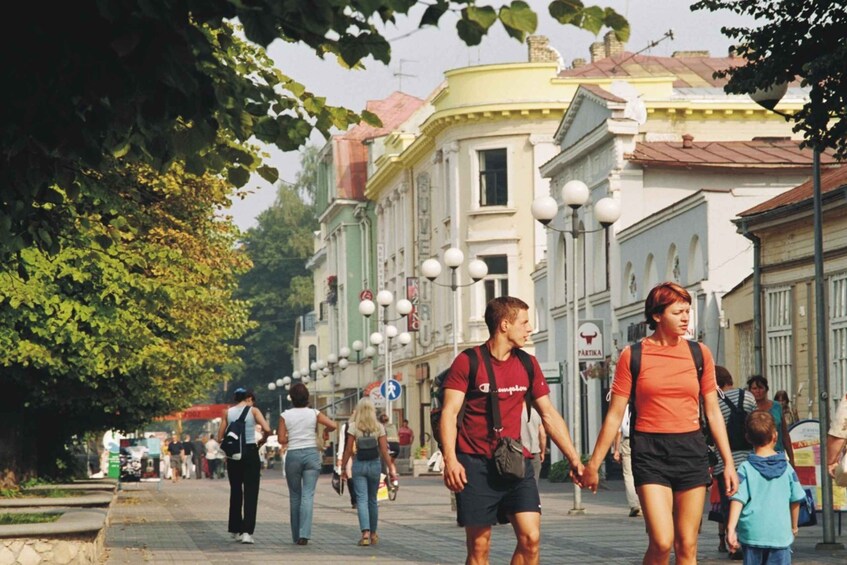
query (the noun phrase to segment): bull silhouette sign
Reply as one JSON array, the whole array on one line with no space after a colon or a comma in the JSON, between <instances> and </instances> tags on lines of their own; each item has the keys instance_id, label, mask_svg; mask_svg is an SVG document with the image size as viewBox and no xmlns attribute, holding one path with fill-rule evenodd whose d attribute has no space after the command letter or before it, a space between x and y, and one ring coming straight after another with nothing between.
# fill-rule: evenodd
<instances>
[{"instance_id":1,"label":"bull silhouette sign","mask_svg":"<svg viewBox=\"0 0 847 565\"><path fill-rule=\"evenodd\" d=\"M585 320L580 323L578 327L577 338L577 345L579 361L590 361L603 360L605 356L604 339L604 325L603 320Z\"/></svg>"}]
</instances>

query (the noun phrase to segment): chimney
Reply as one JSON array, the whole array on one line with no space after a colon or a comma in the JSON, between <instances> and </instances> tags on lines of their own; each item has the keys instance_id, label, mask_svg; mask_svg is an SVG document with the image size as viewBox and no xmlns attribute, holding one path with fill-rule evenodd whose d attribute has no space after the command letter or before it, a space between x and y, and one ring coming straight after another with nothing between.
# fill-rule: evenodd
<instances>
[{"instance_id":1,"label":"chimney","mask_svg":"<svg viewBox=\"0 0 847 565\"><path fill-rule=\"evenodd\" d=\"M527 37L528 59L529 63L540 62L558 62L558 56L555 50L549 46L549 40L546 36L540 35L532 35Z\"/></svg>"},{"instance_id":2,"label":"chimney","mask_svg":"<svg viewBox=\"0 0 847 565\"><path fill-rule=\"evenodd\" d=\"M672 58L706 58L710 57L710 52L707 50L689 50L685 51L676 51L672 53Z\"/></svg>"},{"instance_id":3,"label":"chimney","mask_svg":"<svg viewBox=\"0 0 847 565\"><path fill-rule=\"evenodd\" d=\"M617 39L613 31L608 31L604 37L604 51L606 57L611 57L623 54L625 45Z\"/></svg>"},{"instance_id":4,"label":"chimney","mask_svg":"<svg viewBox=\"0 0 847 565\"><path fill-rule=\"evenodd\" d=\"M603 42L595 42L590 45L591 63L598 61L606 57L605 51L605 47Z\"/></svg>"},{"instance_id":5,"label":"chimney","mask_svg":"<svg viewBox=\"0 0 847 565\"><path fill-rule=\"evenodd\" d=\"M583 58L577 58L572 61L571 69L576 69L586 65L586 60Z\"/></svg>"},{"instance_id":6,"label":"chimney","mask_svg":"<svg viewBox=\"0 0 847 565\"><path fill-rule=\"evenodd\" d=\"M689 149L693 148L694 144L693 143L694 138L693 135L689 134L684 134L682 137L682 148L685 149Z\"/></svg>"}]
</instances>

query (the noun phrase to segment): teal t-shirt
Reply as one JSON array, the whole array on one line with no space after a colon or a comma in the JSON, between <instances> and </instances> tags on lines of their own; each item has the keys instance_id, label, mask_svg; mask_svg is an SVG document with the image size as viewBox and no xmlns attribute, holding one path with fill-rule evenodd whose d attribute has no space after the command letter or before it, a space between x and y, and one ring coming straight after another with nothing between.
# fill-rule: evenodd
<instances>
[{"instance_id":1,"label":"teal t-shirt","mask_svg":"<svg viewBox=\"0 0 847 565\"><path fill-rule=\"evenodd\" d=\"M778 436L775 448L776 451L785 451L783 429L783 415L782 406L778 401L773 401L769 411L774 419L776 426Z\"/></svg>"},{"instance_id":2,"label":"teal t-shirt","mask_svg":"<svg viewBox=\"0 0 847 565\"><path fill-rule=\"evenodd\" d=\"M730 499L743 503L743 506L736 530L740 542L744 545L765 548L788 548L794 541L791 524L790 503L802 501L805 497L805 493L800 484L796 473L792 466L786 463L785 470L781 476L769 480L764 478L747 460L738 469L739 489ZM784 457L784 453L773 457Z\"/></svg>"}]
</instances>

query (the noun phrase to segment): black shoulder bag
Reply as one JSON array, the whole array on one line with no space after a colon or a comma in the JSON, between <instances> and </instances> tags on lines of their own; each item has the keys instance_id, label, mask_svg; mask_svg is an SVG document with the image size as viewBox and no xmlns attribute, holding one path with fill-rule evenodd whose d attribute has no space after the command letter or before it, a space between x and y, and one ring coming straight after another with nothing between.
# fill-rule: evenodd
<instances>
[{"instance_id":1,"label":"black shoulder bag","mask_svg":"<svg viewBox=\"0 0 847 565\"><path fill-rule=\"evenodd\" d=\"M503 437L501 433L503 429L501 419L497 384L491 362L491 357L487 345L482 345L481 350L489 379L489 389L493 428L498 438L498 443L494 453L495 467L502 478L510 480L520 480L525 478L526 470L522 444L516 439L509 437Z\"/></svg>"}]
</instances>

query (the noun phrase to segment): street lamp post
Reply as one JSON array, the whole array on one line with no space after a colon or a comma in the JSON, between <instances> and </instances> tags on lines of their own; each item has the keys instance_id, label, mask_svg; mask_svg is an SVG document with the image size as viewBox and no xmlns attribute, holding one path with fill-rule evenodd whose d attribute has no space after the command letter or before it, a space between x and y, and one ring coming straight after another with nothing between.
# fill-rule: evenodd
<instances>
[{"instance_id":1,"label":"street lamp post","mask_svg":"<svg viewBox=\"0 0 847 565\"><path fill-rule=\"evenodd\" d=\"M828 367L827 321L824 292L825 288L823 257L821 173L820 159L822 147L820 143L816 141L813 147L813 209L815 317L817 380L819 402L820 428L819 432L821 461L820 465L823 542L817 544L816 549L823 550L844 549L844 544L835 541L833 498L832 484L827 471L828 452L827 447L827 436L830 423L830 413ZM761 106L783 117L788 121L793 116L774 109L787 92L788 82L776 84L766 89L759 89L750 94L751 99ZM754 300L762 300L757 295Z\"/></svg>"},{"instance_id":2,"label":"street lamp post","mask_svg":"<svg viewBox=\"0 0 847 565\"><path fill-rule=\"evenodd\" d=\"M282 413L282 390L283 386L290 382L291 378L287 376L268 383L267 387L269 391L280 389L279 396L279 412Z\"/></svg>"},{"instance_id":3,"label":"street lamp post","mask_svg":"<svg viewBox=\"0 0 847 565\"><path fill-rule=\"evenodd\" d=\"M400 316L392 320L388 318L389 308L394 301L394 296L392 292L387 290L380 290L377 294L376 299L378 304L383 307L383 333L375 332L370 335L370 343L376 347L385 342L384 377L384 387L386 395L386 412L390 424L393 420L393 415L391 409L391 403L389 391L389 383L391 375L391 342L398 334L398 329L389 323L405 318L414 309L412 304L407 298L396 300L395 309ZM360 302L359 311L362 316L369 317L374 313L376 306L371 300L365 299Z\"/></svg>"},{"instance_id":4,"label":"street lamp post","mask_svg":"<svg viewBox=\"0 0 847 565\"><path fill-rule=\"evenodd\" d=\"M464 262L464 254L459 248L449 248L444 253L444 263L451 271L451 281L449 285L438 283L434 280L442 273L442 266L438 260L433 258L425 260L421 265L421 273L434 285L452 288L452 307L453 359L458 356L458 301L457 288L471 286L484 278L488 272L488 267L484 261L477 259L470 261L468 265L468 271L473 281L465 284L459 284L457 270Z\"/></svg>"},{"instance_id":5,"label":"street lamp post","mask_svg":"<svg viewBox=\"0 0 847 565\"><path fill-rule=\"evenodd\" d=\"M602 227L595 230L580 230L578 212L581 207L588 203L590 196L590 190L586 184L578 180L571 180L562 187L562 199L564 204L571 208L572 226L570 230L560 230L549 224L558 214L559 203L551 196L538 197L533 203L531 210L534 218L548 229L561 233L571 233L573 243L572 262L573 284L571 293L573 305L570 363L572 418L572 432L574 446L578 456L582 457L581 424L581 408L578 342L577 338L579 321L577 258L579 235L604 230L618 219L621 213L619 203L611 197L606 197L598 201L594 206L595 217ZM581 489L574 483L574 505L570 514L583 514L584 510L581 505ZM562 389L562 408L564 411L564 383Z\"/></svg>"}]
</instances>

